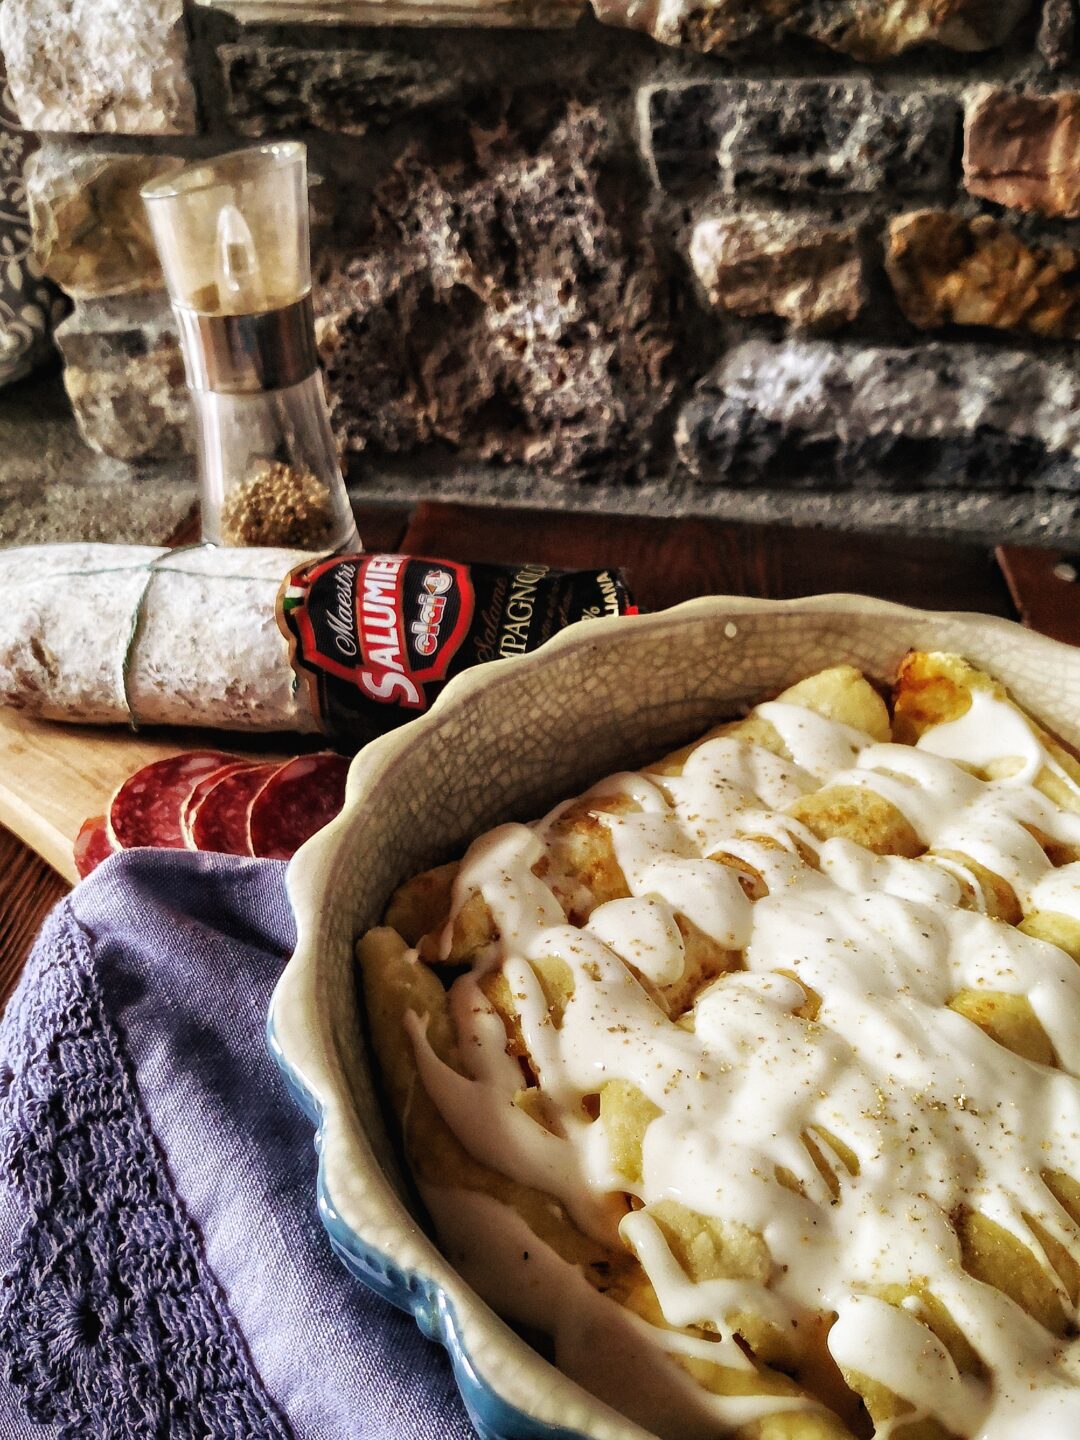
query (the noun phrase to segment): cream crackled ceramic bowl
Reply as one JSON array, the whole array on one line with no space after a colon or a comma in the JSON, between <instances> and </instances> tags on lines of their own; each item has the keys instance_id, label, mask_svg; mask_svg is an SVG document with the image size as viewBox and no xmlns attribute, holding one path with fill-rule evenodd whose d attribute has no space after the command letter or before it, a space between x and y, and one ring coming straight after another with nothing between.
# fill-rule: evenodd
<instances>
[{"instance_id":1,"label":"cream crackled ceramic bowl","mask_svg":"<svg viewBox=\"0 0 1080 1440\"><path fill-rule=\"evenodd\" d=\"M936 614L844 595L785 602L720 597L697 600L658 614L587 622L570 628L534 654L473 669L454 679L430 713L368 747L352 765L343 813L298 853L287 875L298 927L298 946L275 991L268 1021L269 1044L291 1087L317 1127L319 1207L333 1246L351 1272L413 1315L424 1332L447 1346L469 1412L483 1440L640 1440L647 1433L595 1400L548 1364L491 1311L453 1271L414 1215L373 1085L354 978L353 941L379 920L392 890L405 878L462 852L474 836L507 819L527 820L617 768L635 767L812 672L844 661L884 678L911 647L959 652L1003 681L1018 700L1074 745L1080 743L1080 653L1002 620L974 615Z\"/></svg>"}]
</instances>

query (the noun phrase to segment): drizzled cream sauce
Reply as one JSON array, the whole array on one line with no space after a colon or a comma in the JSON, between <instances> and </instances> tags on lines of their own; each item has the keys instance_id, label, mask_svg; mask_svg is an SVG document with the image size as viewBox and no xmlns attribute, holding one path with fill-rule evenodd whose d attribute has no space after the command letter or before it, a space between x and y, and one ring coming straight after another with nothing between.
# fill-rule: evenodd
<instances>
[{"instance_id":1,"label":"drizzled cream sauce","mask_svg":"<svg viewBox=\"0 0 1080 1440\"><path fill-rule=\"evenodd\" d=\"M688 1350L735 1369L748 1366L728 1318L749 1311L785 1328L809 1310L837 1314L828 1346L839 1365L877 1380L960 1436L981 1440L1070 1440L1080 1433L1080 1341L1058 1341L1002 1293L965 1273L951 1216L963 1205L1002 1225L1031 1251L1071 1317L1075 1310L1028 1222L1034 1220L1080 1262L1080 1232L1040 1178L1047 1169L1080 1176L1080 968L1060 949L959 905L962 885L978 886L961 861L879 857L841 838L821 843L783 811L807 791L830 785L861 786L895 804L928 848L960 852L1008 881L1025 911L1043 908L1080 918L1080 863L1055 870L1029 827L1053 841L1080 844L1080 815L1062 812L1032 784L1047 770L1080 794L1018 711L980 691L962 719L927 731L916 747L885 744L796 706L771 702L757 708L782 736L791 761L732 736L700 744L678 777L616 775L589 793L630 798L638 808L618 815L600 812L633 898L600 904L582 929L568 925L552 892L532 871L559 810L534 826L506 825L473 844L457 880L458 898L482 891L501 938L449 991L468 1077L442 1064L426 1041L422 1017L409 1017L422 1082L452 1129L479 1161L559 1198L586 1233L613 1241L610 1196L632 1190L641 1206L621 1219L620 1239L638 1255L670 1326L706 1328L708 1340L621 1316L622 1351L633 1357L646 1333L660 1357ZM612 1307L493 1201L432 1190L427 1198L457 1258L488 1297L554 1335L561 1365L580 1374L574 1351ZM689 1281L649 1211L665 1198L762 1235L773 1263L769 1280ZM607 1386L619 1405L665 1435L704 1434L813 1400L712 1396L668 1373L660 1425L640 1357ZM1026 996L1062 1066L1052 1070L1015 1056L946 1005L960 989ZM667 1017L624 961L658 987L680 978L686 961L676 913L743 957L746 967L711 984L682 1025ZM634 1083L660 1111L644 1132L640 1186L617 1174L602 1129L580 1103L614 1078ZM534 1068L557 1119L555 1135L511 1102L523 1081L477 978L491 964L504 965ZM898 1308L878 1298L879 1287L916 1283L936 1296L961 1327L993 1379L966 1378L921 1320L917 1298ZM531 962L555 956L571 968L575 990L556 1029ZM707 857L724 852L760 872L769 893L751 903L732 869ZM1015 761L1008 778L983 782L955 762L981 768L1006 758ZM809 1134L831 1165L836 1199L802 1140ZM816 1023L797 1015L808 988L821 998ZM855 1175L828 1143L830 1134L858 1158ZM801 1195L777 1180L778 1168L797 1178Z\"/></svg>"}]
</instances>

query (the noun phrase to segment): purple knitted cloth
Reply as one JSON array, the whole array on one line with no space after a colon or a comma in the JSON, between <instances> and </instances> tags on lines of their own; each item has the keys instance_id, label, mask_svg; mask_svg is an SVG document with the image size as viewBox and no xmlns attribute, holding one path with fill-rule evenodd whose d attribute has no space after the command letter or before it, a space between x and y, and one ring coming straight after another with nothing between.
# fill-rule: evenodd
<instances>
[{"instance_id":1,"label":"purple knitted cloth","mask_svg":"<svg viewBox=\"0 0 1080 1440\"><path fill-rule=\"evenodd\" d=\"M368 1293L335 1261L316 1214L311 1126L296 1112L264 1047L267 1002L293 938L280 864L171 852L137 851L110 860L51 914L0 1030L0 1440L289 1440L463 1440L472 1435L442 1350L423 1339L411 1321Z\"/></svg>"}]
</instances>

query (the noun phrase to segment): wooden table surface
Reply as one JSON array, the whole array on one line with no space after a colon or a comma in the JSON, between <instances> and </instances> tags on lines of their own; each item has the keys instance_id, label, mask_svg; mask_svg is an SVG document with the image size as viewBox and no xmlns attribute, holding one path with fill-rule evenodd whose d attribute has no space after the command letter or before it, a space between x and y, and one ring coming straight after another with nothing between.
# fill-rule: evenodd
<instances>
[{"instance_id":1,"label":"wooden table surface","mask_svg":"<svg viewBox=\"0 0 1080 1440\"><path fill-rule=\"evenodd\" d=\"M865 536L694 519L673 520L426 503L414 509L361 507L356 514L365 548L477 561L534 561L566 567L625 567L640 607L653 611L702 594L724 593L776 599L836 591L851 591L932 609L976 610L1016 619L1066 642L1080 644L1080 557L1031 547L992 547L936 540ZM0 828L0 1008L15 984L32 941L47 911L68 889L66 882L9 832Z\"/></svg>"}]
</instances>

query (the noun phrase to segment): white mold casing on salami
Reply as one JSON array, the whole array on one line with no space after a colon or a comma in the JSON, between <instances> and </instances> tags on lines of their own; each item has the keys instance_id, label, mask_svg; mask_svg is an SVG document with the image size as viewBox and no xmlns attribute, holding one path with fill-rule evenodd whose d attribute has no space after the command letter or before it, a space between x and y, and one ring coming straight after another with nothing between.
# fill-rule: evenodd
<instances>
[{"instance_id":1,"label":"white mold casing on salami","mask_svg":"<svg viewBox=\"0 0 1080 1440\"><path fill-rule=\"evenodd\" d=\"M315 732L318 728L304 686L295 686L287 645L274 617L277 592L288 572L305 558L304 552L284 549L164 548L84 543L13 548L0 554L0 702L49 719L98 724L125 723L134 715L139 723L208 726L235 730ZM134 645L129 644L136 615L140 620Z\"/></svg>"}]
</instances>

